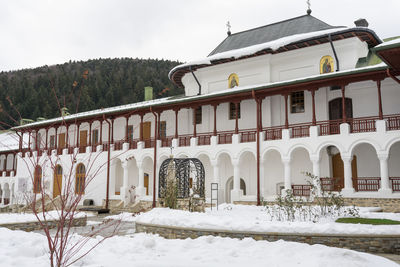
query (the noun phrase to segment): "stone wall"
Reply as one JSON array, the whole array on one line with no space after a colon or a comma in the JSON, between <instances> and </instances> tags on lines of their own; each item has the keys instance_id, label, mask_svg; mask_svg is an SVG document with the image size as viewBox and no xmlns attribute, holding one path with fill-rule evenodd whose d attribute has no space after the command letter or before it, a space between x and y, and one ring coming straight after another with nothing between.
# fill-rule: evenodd
<instances>
[{"instance_id":1,"label":"stone wall","mask_svg":"<svg viewBox=\"0 0 400 267\"><path fill-rule=\"evenodd\" d=\"M18 223L0 224L0 227L4 227L13 230L20 230L28 232L42 229L42 228L37 220L32 222L22 222ZM87 221L87 217L85 216L83 217L74 219L72 225L75 226L86 226ZM58 223L58 221L54 220L50 221L46 221L49 226L49 228L56 228Z\"/></svg>"},{"instance_id":2,"label":"stone wall","mask_svg":"<svg viewBox=\"0 0 400 267\"><path fill-rule=\"evenodd\" d=\"M381 207L383 212L400 212L400 199L390 198L343 198L344 202L346 206L351 206L353 205L361 207ZM255 205L258 203L254 201L235 201L234 204L249 205ZM269 202L265 202L265 204L270 205L272 205L276 203L272 201L267 201Z\"/></svg>"},{"instance_id":3,"label":"stone wall","mask_svg":"<svg viewBox=\"0 0 400 267\"><path fill-rule=\"evenodd\" d=\"M291 241L312 244L321 244L334 247L346 248L363 252L384 253L400 254L400 235L347 235L325 234L300 234L292 233L288 234L284 233L252 232L218 230L214 230L190 228L185 228L170 226L140 223L136 222L136 232L141 232L157 234L168 239L177 239L196 238L202 236L208 235L224 237L237 238L242 239L246 237L252 238L256 240L276 241L281 239L287 241Z\"/></svg>"}]
</instances>

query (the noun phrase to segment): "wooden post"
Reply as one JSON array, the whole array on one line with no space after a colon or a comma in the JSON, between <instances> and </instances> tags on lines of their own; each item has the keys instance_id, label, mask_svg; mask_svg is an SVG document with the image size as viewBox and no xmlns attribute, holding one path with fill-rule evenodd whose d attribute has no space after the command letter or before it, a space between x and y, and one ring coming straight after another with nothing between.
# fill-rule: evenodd
<instances>
[{"instance_id":1,"label":"wooden post","mask_svg":"<svg viewBox=\"0 0 400 267\"><path fill-rule=\"evenodd\" d=\"M111 144L114 144L114 122L115 118L112 118L111 121Z\"/></svg>"},{"instance_id":2,"label":"wooden post","mask_svg":"<svg viewBox=\"0 0 400 267\"><path fill-rule=\"evenodd\" d=\"M256 110L257 130L257 134L256 138L257 144L257 186L257 205L259 205L261 204L260 199L261 201L260 194L260 119L261 111L260 113L262 99L256 99L256 106L257 104Z\"/></svg>"},{"instance_id":3,"label":"wooden post","mask_svg":"<svg viewBox=\"0 0 400 267\"><path fill-rule=\"evenodd\" d=\"M140 127L140 139L139 137L140 141L143 141L143 120L144 114L140 114L140 120L141 118Z\"/></svg>"},{"instance_id":4,"label":"wooden post","mask_svg":"<svg viewBox=\"0 0 400 267\"><path fill-rule=\"evenodd\" d=\"M28 137L28 150L31 151L31 131L29 131L28 134L29 134Z\"/></svg>"},{"instance_id":5,"label":"wooden post","mask_svg":"<svg viewBox=\"0 0 400 267\"><path fill-rule=\"evenodd\" d=\"M382 105L381 88L381 80L378 80L377 82L376 80L378 92L378 96L379 112L379 120L383 120L383 109Z\"/></svg>"},{"instance_id":6,"label":"wooden post","mask_svg":"<svg viewBox=\"0 0 400 267\"><path fill-rule=\"evenodd\" d=\"M289 128L288 115L288 96L287 92L284 96L285 102L285 129L288 129Z\"/></svg>"},{"instance_id":7,"label":"wooden post","mask_svg":"<svg viewBox=\"0 0 400 267\"><path fill-rule=\"evenodd\" d=\"M22 152L22 150L23 136L24 132L22 131L20 132L19 145L19 152Z\"/></svg>"},{"instance_id":8,"label":"wooden post","mask_svg":"<svg viewBox=\"0 0 400 267\"><path fill-rule=\"evenodd\" d=\"M102 132L103 126L102 128L103 123L103 119L100 119L99 123L100 121L100 136L99 141L101 145L102 143L102 136L103 130Z\"/></svg>"},{"instance_id":9,"label":"wooden post","mask_svg":"<svg viewBox=\"0 0 400 267\"><path fill-rule=\"evenodd\" d=\"M77 134L76 143L76 147L79 147L79 135L80 123L78 123L76 124L77 130Z\"/></svg>"},{"instance_id":10,"label":"wooden post","mask_svg":"<svg viewBox=\"0 0 400 267\"><path fill-rule=\"evenodd\" d=\"M175 113L175 139L179 138L178 137L178 115L179 109L174 109Z\"/></svg>"},{"instance_id":11,"label":"wooden post","mask_svg":"<svg viewBox=\"0 0 400 267\"><path fill-rule=\"evenodd\" d=\"M196 129L197 128L196 125L197 127L196 118L196 113L197 107L194 107L192 108L193 112L193 137L196 137L197 134Z\"/></svg>"},{"instance_id":12,"label":"wooden post","mask_svg":"<svg viewBox=\"0 0 400 267\"><path fill-rule=\"evenodd\" d=\"M129 116L127 115L126 117L125 115L126 121L125 136L125 142L128 142L128 129L129 125L128 127Z\"/></svg>"},{"instance_id":13,"label":"wooden post","mask_svg":"<svg viewBox=\"0 0 400 267\"><path fill-rule=\"evenodd\" d=\"M214 123L213 136L217 136L217 121L216 117L217 118L216 114L217 110L217 105L219 104L213 104L214 116Z\"/></svg>"},{"instance_id":14,"label":"wooden post","mask_svg":"<svg viewBox=\"0 0 400 267\"><path fill-rule=\"evenodd\" d=\"M69 126L71 125L67 124L66 127L66 137L65 144L65 148L69 148Z\"/></svg>"},{"instance_id":15,"label":"wooden post","mask_svg":"<svg viewBox=\"0 0 400 267\"><path fill-rule=\"evenodd\" d=\"M235 102L234 105L235 103L235 134L238 134L239 129L238 128L238 112L239 102Z\"/></svg>"},{"instance_id":16,"label":"wooden post","mask_svg":"<svg viewBox=\"0 0 400 267\"><path fill-rule=\"evenodd\" d=\"M342 98L342 121L344 124L347 120L346 112L345 99L345 85L343 85L341 86Z\"/></svg>"},{"instance_id":17,"label":"wooden post","mask_svg":"<svg viewBox=\"0 0 400 267\"><path fill-rule=\"evenodd\" d=\"M158 125L157 136L156 140L157 140L161 139L160 134L161 126L160 128L161 124L161 112L157 112L158 120Z\"/></svg>"},{"instance_id":18,"label":"wooden post","mask_svg":"<svg viewBox=\"0 0 400 267\"><path fill-rule=\"evenodd\" d=\"M313 89L311 90L312 100L312 125L315 126L316 124L316 115L315 100L315 90Z\"/></svg>"},{"instance_id":19,"label":"wooden post","mask_svg":"<svg viewBox=\"0 0 400 267\"><path fill-rule=\"evenodd\" d=\"M48 148L48 128L46 128L46 132L45 137L46 141L45 139L45 150L49 149Z\"/></svg>"},{"instance_id":20,"label":"wooden post","mask_svg":"<svg viewBox=\"0 0 400 267\"><path fill-rule=\"evenodd\" d=\"M91 148L92 144L92 121L89 121L89 145Z\"/></svg>"},{"instance_id":21,"label":"wooden post","mask_svg":"<svg viewBox=\"0 0 400 267\"><path fill-rule=\"evenodd\" d=\"M54 148L57 149L58 147L57 141L58 139L58 128L60 127L55 127L55 141Z\"/></svg>"}]
</instances>

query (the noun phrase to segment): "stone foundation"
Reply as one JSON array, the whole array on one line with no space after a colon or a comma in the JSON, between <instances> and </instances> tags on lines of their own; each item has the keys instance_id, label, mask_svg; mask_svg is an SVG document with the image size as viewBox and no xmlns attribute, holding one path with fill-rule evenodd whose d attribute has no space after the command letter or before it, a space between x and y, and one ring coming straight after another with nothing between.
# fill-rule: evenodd
<instances>
[{"instance_id":1,"label":"stone foundation","mask_svg":"<svg viewBox=\"0 0 400 267\"><path fill-rule=\"evenodd\" d=\"M381 207L383 212L400 212L400 199L396 198L343 198L344 202L346 206L353 206L353 205L361 207ZM255 205L258 203L254 201L235 201L234 204L249 205ZM273 201L269 201L267 202L263 202L268 205L272 205L276 203Z\"/></svg>"},{"instance_id":2,"label":"stone foundation","mask_svg":"<svg viewBox=\"0 0 400 267\"><path fill-rule=\"evenodd\" d=\"M400 235L348 235L326 234L308 234L286 233L251 232L234 231L188 228L141 223L135 222L136 232L142 232L156 234L168 239L177 239L196 238L208 235L243 239L244 238L251 238L258 240L276 241L281 239L286 241L290 241L311 244L320 244L334 247L345 248L363 252L382 253L400 254Z\"/></svg>"},{"instance_id":3,"label":"stone foundation","mask_svg":"<svg viewBox=\"0 0 400 267\"><path fill-rule=\"evenodd\" d=\"M13 230L20 230L28 232L37 230L41 230L42 228L38 221L34 221L32 222L22 222L18 223L0 224L0 227L4 227ZM87 217L85 216L83 217L74 219L72 224L74 227L79 226L86 226L87 222ZM58 223L58 221L54 220L50 221L46 221L49 226L49 228L56 228Z\"/></svg>"}]
</instances>

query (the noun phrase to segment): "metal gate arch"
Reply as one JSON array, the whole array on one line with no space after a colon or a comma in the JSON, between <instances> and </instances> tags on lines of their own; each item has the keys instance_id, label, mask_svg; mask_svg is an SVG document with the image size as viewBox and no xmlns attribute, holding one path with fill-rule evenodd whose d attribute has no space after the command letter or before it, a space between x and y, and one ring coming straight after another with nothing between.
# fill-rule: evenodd
<instances>
[{"instance_id":1,"label":"metal gate arch","mask_svg":"<svg viewBox=\"0 0 400 267\"><path fill-rule=\"evenodd\" d=\"M175 177L177 181L178 189L178 198L188 198L190 195L190 183L189 179L192 178L193 186L196 190L195 194L198 194L200 198L205 198L205 172L204 167L202 163L199 159L195 158L168 158L161 163L159 174L159 186L158 195L161 199L161 192L166 188L167 182L168 168L171 162L173 162L175 170ZM191 178L191 173L196 176Z\"/></svg>"}]
</instances>

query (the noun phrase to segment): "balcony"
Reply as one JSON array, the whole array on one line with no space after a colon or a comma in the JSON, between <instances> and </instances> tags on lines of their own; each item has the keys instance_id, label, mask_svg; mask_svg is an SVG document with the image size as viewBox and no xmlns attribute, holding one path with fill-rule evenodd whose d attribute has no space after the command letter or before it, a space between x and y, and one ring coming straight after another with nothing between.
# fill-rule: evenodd
<instances>
[{"instance_id":1,"label":"balcony","mask_svg":"<svg viewBox=\"0 0 400 267\"><path fill-rule=\"evenodd\" d=\"M356 192L365 192L378 191L380 187L380 182L381 178L379 177L358 177L354 178L353 176L353 186Z\"/></svg>"},{"instance_id":2,"label":"balcony","mask_svg":"<svg viewBox=\"0 0 400 267\"><path fill-rule=\"evenodd\" d=\"M198 143L199 147L201 145L210 145L211 143L211 136L213 135L209 134L202 134L198 136Z\"/></svg>"},{"instance_id":3,"label":"balcony","mask_svg":"<svg viewBox=\"0 0 400 267\"><path fill-rule=\"evenodd\" d=\"M240 134L240 141L241 143L254 142L256 141L257 131L255 130L248 130L246 131L241 131Z\"/></svg>"},{"instance_id":4,"label":"balcony","mask_svg":"<svg viewBox=\"0 0 400 267\"><path fill-rule=\"evenodd\" d=\"M172 143L173 137L163 137L161 140L161 147L172 147Z\"/></svg>"},{"instance_id":5,"label":"balcony","mask_svg":"<svg viewBox=\"0 0 400 267\"><path fill-rule=\"evenodd\" d=\"M312 186L308 184L301 184L299 185L292 185L292 191L294 196L309 197L311 193L311 188Z\"/></svg>"},{"instance_id":6,"label":"balcony","mask_svg":"<svg viewBox=\"0 0 400 267\"><path fill-rule=\"evenodd\" d=\"M222 132L217 135L218 137L218 144L232 144L232 140L233 132Z\"/></svg>"},{"instance_id":7,"label":"balcony","mask_svg":"<svg viewBox=\"0 0 400 267\"><path fill-rule=\"evenodd\" d=\"M187 136L179 136L179 147L183 147L190 146L190 142L191 136L189 135L185 135Z\"/></svg>"}]
</instances>

